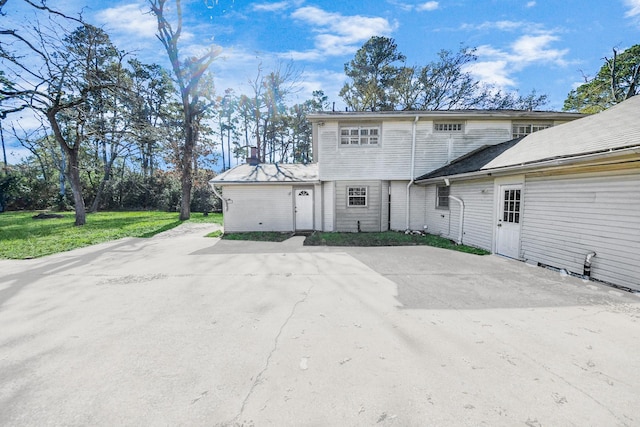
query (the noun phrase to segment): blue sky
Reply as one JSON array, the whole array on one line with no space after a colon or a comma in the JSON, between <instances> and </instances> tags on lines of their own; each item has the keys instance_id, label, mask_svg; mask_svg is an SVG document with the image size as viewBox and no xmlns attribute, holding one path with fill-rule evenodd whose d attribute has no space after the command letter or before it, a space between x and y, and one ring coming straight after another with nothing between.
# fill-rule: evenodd
<instances>
[{"instance_id":1,"label":"blue sky","mask_svg":"<svg viewBox=\"0 0 640 427\"><path fill-rule=\"evenodd\" d=\"M477 48L478 62L469 70L481 80L508 91L518 90L525 95L532 90L549 95L547 109L560 110L568 92L582 82L583 75L592 76L612 53L612 48L624 49L640 42L640 0L443 0L435 1L413 0L293 0L271 1L219 0L183 0L185 31L181 47L184 54L195 53L214 42L222 48L222 53L212 66L218 91L231 87L238 93L250 93L247 82L256 76L260 63L266 72L290 60L300 73L300 90L290 101L296 102L308 99L313 90L322 89L340 110L344 105L337 94L344 83L344 66L370 36L379 35L393 38L410 65L423 65L433 60L440 49L457 50L461 44ZM82 9L86 20L106 29L120 49L134 51L141 60L166 65L166 55L159 41L155 38L156 24L145 1L66 0L52 3L71 14ZM7 5L18 4L18 0L10 0Z\"/></svg>"},{"instance_id":2,"label":"blue sky","mask_svg":"<svg viewBox=\"0 0 640 427\"><path fill-rule=\"evenodd\" d=\"M267 70L279 61L292 61L302 73L301 82L303 89L296 97L307 99L313 89L323 89L332 101L342 104L337 94L344 82L343 64L353 58L356 50L374 34L395 38L399 50L406 55L408 65L423 65L433 60L440 49L457 50L461 44L478 49L478 61L471 70L479 78L505 89L527 93L534 89L550 96L549 109L560 109L569 90L581 82L583 74L592 75L599 69L605 56L611 56L612 48L624 49L640 42L640 0L443 0L439 1L381 0L290 0L276 1L193 0L184 2L189 34L184 44L185 50L197 51L198 47L213 42L223 47L221 56L213 66L219 89L234 87L240 93L247 80L255 77L259 63ZM88 2L91 19L107 28L121 47L139 49L139 55L150 61L164 61L159 43L154 39L155 25L152 17L145 13L145 2L115 2L106 7L104 1Z\"/></svg>"}]
</instances>

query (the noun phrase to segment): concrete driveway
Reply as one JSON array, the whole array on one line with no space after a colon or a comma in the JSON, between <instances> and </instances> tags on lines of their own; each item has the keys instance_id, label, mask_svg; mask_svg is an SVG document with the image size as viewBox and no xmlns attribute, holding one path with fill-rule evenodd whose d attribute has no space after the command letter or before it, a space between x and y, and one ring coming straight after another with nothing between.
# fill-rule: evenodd
<instances>
[{"instance_id":1,"label":"concrete driveway","mask_svg":"<svg viewBox=\"0 0 640 427\"><path fill-rule=\"evenodd\" d=\"M147 239L127 239L29 261L0 261L0 426L82 425L335 426L631 426L640 424L640 297L493 255L482 257L424 247L380 248L302 248L300 236L279 244L220 241L201 237L212 229L210 225L190 225Z\"/></svg>"}]
</instances>

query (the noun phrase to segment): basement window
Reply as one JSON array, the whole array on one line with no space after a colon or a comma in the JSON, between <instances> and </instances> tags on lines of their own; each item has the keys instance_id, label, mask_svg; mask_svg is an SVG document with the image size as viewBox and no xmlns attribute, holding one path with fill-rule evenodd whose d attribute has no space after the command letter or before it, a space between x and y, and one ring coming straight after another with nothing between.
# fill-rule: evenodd
<instances>
[{"instance_id":1,"label":"basement window","mask_svg":"<svg viewBox=\"0 0 640 427\"><path fill-rule=\"evenodd\" d=\"M441 209L449 209L449 203L450 187L445 185L437 186L436 208Z\"/></svg>"},{"instance_id":2,"label":"basement window","mask_svg":"<svg viewBox=\"0 0 640 427\"><path fill-rule=\"evenodd\" d=\"M347 187L347 207L367 207L367 187Z\"/></svg>"},{"instance_id":3,"label":"basement window","mask_svg":"<svg viewBox=\"0 0 640 427\"><path fill-rule=\"evenodd\" d=\"M356 126L352 127L341 127L340 132L340 146L361 146L378 145L379 141L379 127L377 126L364 127L360 126Z\"/></svg>"}]
</instances>

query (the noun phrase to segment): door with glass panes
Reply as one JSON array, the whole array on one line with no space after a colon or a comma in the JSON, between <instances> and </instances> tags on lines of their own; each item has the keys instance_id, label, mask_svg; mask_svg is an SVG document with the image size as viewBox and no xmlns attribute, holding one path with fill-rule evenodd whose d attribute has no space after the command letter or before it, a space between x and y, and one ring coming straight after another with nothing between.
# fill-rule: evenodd
<instances>
[{"instance_id":1,"label":"door with glass panes","mask_svg":"<svg viewBox=\"0 0 640 427\"><path fill-rule=\"evenodd\" d=\"M500 185L500 199L497 211L498 215L497 221L496 244L496 253L513 258L520 258L520 236L522 216L522 184L515 185Z\"/></svg>"}]
</instances>

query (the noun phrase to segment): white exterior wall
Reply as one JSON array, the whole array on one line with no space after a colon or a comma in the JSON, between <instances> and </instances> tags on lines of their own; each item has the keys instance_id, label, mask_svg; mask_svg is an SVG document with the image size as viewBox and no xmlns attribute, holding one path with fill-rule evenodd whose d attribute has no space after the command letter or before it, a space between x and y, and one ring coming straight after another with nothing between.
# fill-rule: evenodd
<instances>
[{"instance_id":1,"label":"white exterior wall","mask_svg":"<svg viewBox=\"0 0 640 427\"><path fill-rule=\"evenodd\" d=\"M228 185L223 187L223 196L231 201L228 204L228 210L223 213L225 232L266 231L292 231L294 226L292 185Z\"/></svg>"},{"instance_id":2,"label":"white exterior wall","mask_svg":"<svg viewBox=\"0 0 640 427\"><path fill-rule=\"evenodd\" d=\"M337 121L327 122L318 130L319 144L319 176L322 181L359 179L370 180L409 180L411 169L412 130L413 122L409 120L389 120L374 122L362 122L358 124L381 125L381 138L378 145L370 146L340 146L338 137L340 127ZM464 120L464 132L433 132L433 120L420 120L416 127L415 175L424 174L443 166L458 157L485 145L497 144L511 139L511 119L497 120Z\"/></svg>"},{"instance_id":3,"label":"white exterior wall","mask_svg":"<svg viewBox=\"0 0 640 427\"><path fill-rule=\"evenodd\" d=\"M325 182L322 184L323 198L323 221L322 230L329 232L335 231L335 182L331 181L332 182Z\"/></svg>"},{"instance_id":4,"label":"white exterior wall","mask_svg":"<svg viewBox=\"0 0 640 427\"><path fill-rule=\"evenodd\" d=\"M395 179L407 179L410 174L411 146L411 122L401 122L397 123L385 122L381 127L382 137L378 145L370 146L339 146L339 127L338 122L327 122L319 131L319 176L322 181L339 180L372 180Z\"/></svg>"},{"instance_id":5,"label":"white exterior wall","mask_svg":"<svg viewBox=\"0 0 640 427\"><path fill-rule=\"evenodd\" d=\"M494 184L492 179L485 179L455 183L451 183L450 195L455 196L462 200L465 206L463 229L463 243L471 246L492 250L493 232L493 203ZM450 199L448 210L436 208L436 184L425 186L426 199L425 222L428 227L427 232L455 240L459 238L459 232L461 208L458 202Z\"/></svg>"},{"instance_id":6,"label":"white exterior wall","mask_svg":"<svg viewBox=\"0 0 640 427\"><path fill-rule=\"evenodd\" d=\"M355 121L331 119L327 118L322 126L317 126L319 175L323 182L323 229L327 231L339 230L340 213L336 204L335 181L390 181L391 197L391 211L390 226L392 230L404 230L406 226L406 186L411 176L411 157L413 120L393 118L375 121ZM423 118L416 124L415 176L422 175L445 165L457 158L483 146L497 144L511 139L513 122L533 122L531 120L506 117L468 120L456 120L454 115L450 120L444 119L435 122L463 122L463 132L434 132L434 119ZM435 228L439 233L457 238L457 211L447 212L433 212L435 204L426 202L430 189L412 187L410 210L410 229L421 230L425 224ZM380 143L374 146L340 146L339 141L340 122L344 125L379 125L381 133ZM381 225L388 223L387 218L381 218ZM485 245L486 236L478 241ZM428 218L424 210L431 211Z\"/></svg>"},{"instance_id":7,"label":"white exterior wall","mask_svg":"<svg viewBox=\"0 0 640 427\"><path fill-rule=\"evenodd\" d=\"M380 181L339 181L335 183L335 210L336 214L335 223L335 231L344 232L355 232L359 231L368 232L378 232L382 230L383 183ZM351 207L347 206L347 187L367 187L367 206L363 206ZM358 222L360 225L360 230L358 230Z\"/></svg>"},{"instance_id":8,"label":"white exterior wall","mask_svg":"<svg viewBox=\"0 0 640 427\"><path fill-rule=\"evenodd\" d=\"M409 181L390 181L391 203L391 230L400 231L406 229L406 221L405 217L406 209L406 187Z\"/></svg>"},{"instance_id":9,"label":"white exterior wall","mask_svg":"<svg viewBox=\"0 0 640 427\"><path fill-rule=\"evenodd\" d=\"M426 212L425 208L426 204L426 187L413 185L410 188L410 206L409 229L419 231L423 231L426 224Z\"/></svg>"},{"instance_id":10,"label":"white exterior wall","mask_svg":"<svg viewBox=\"0 0 640 427\"><path fill-rule=\"evenodd\" d=\"M586 254L594 250L597 254L592 263L592 278L640 290L640 173L637 169L624 172L606 172L548 177L531 177L526 179L524 193L524 210L521 239L523 258L547 265L564 269L581 275Z\"/></svg>"}]
</instances>

